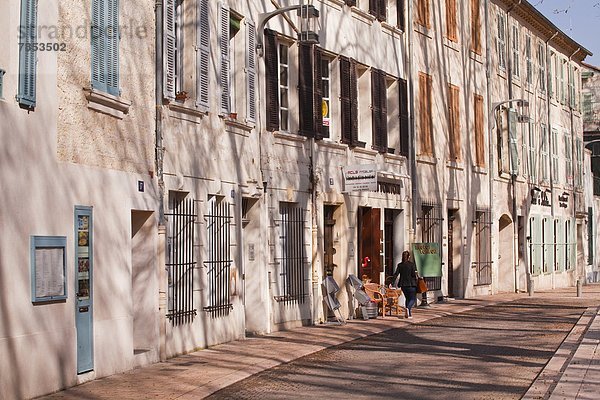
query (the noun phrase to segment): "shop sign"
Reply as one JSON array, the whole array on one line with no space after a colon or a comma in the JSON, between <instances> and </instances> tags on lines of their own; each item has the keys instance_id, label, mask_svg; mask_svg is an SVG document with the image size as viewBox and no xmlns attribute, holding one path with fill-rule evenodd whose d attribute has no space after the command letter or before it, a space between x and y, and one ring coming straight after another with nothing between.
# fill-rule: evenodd
<instances>
[{"instance_id":1,"label":"shop sign","mask_svg":"<svg viewBox=\"0 0 600 400\"><path fill-rule=\"evenodd\" d=\"M352 165L343 167L344 182L345 192L366 191L377 191L377 168L375 164L365 164L363 165Z\"/></svg>"},{"instance_id":2,"label":"shop sign","mask_svg":"<svg viewBox=\"0 0 600 400\"><path fill-rule=\"evenodd\" d=\"M441 277L442 275L441 260L439 248L439 243L414 243L412 247L413 249L413 257L419 274L424 277Z\"/></svg>"},{"instance_id":3,"label":"shop sign","mask_svg":"<svg viewBox=\"0 0 600 400\"><path fill-rule=\"evenodd\" d=\"M562 208L567 208L568 206L568 199L569 193L565 192L563 194L558 196L559 207Z\"/></svg>"},{"instance_id":4,"label":"shop sign","mask_svg":"<svg viewBox=\"0 0 600 400\"><path fill-rule=\"evenodd\" d=\"M539 205L548 207L551 206L549 191L542 191L538 188L536 187L531 190L531 204L534 205Z\"/></svg>"}]
</instances>

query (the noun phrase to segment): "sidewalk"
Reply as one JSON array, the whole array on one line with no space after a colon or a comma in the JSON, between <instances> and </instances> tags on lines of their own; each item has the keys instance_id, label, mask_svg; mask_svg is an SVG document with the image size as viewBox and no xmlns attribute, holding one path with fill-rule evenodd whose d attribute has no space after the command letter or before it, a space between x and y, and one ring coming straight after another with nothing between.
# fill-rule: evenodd
<instances>
[{"instance_id":1,"label":"sidewalk","mask_svg":"<svg viewBox=\"0 0 600 400\"><path fill-rule=\"evenodd\" d=\"M171 359L165 362L100 379L47 396L42 399L138 399L142 398L171 399L199 399L259 372L330 347L370 335L439 317L512 300L526 295L503 294L479 298L438 303L428 309L419 309L412 320L394 317L379 318L367 321L353 320L344 325L330 324L299 328L227 343ZM524 398L531 399L596 399L600 390L600 350L598 344L600 337L600 318L596 318L598 309L588 309L528 391Z\"/></svg>"}]
</instances>

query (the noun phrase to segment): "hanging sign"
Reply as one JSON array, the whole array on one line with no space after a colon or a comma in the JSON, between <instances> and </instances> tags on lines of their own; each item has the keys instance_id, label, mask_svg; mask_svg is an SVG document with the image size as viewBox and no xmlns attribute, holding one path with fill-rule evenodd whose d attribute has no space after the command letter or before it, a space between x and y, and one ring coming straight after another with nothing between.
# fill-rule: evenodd
<instances>
[{"instance_id":1,"label":"hanging sign","mask_svg":"<svg viewBox=\"0 0 600 400\"><path fill-rule=\"evenodd\" d=\"M344 183L346 192L363 191L377 191L377 169L375 164L365 164L363 165L352 165L343 167Z\"/></svg>"}]
</instances>

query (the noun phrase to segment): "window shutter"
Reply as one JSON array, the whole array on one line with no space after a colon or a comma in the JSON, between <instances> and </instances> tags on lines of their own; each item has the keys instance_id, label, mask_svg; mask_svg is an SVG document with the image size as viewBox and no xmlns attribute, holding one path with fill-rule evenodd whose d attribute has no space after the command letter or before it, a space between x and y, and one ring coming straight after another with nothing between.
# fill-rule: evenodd
<instances>
[{"instance_id":1,"label":"window shutter","mask_svg":"<svg viewBox=\"0 0 600 400\"><path fill-rule=\"evenodd\" d=\"M107 51L106 78L107 92L112 95L119 96L119 43L120 39L119 24L119 0L107 0L107 26L106 33Z\"/></svg>"},{"instance_id":2,"label":"window shutter","mask_svg":"<svg viewBox=\"0 0 600 400\"><path fill-rule=\"evenodd\" d=\"M298 75L299 85L299 133L304 136L309 137L314 137L314 108L313 85L313 71L311 55L312 50L312 46L309 44L300 43L298 47L299 65L299 71Z\"/></svg>"},{"instance_id":3,"label":"window shutter","mask_svg":"<svg viewBox=\"0 0 600 400\"><path fill-rule=\"evenodd\" d=\"M345 4L349 6L356 6L356 0L345 0Z\"/></svg>"},{"instance_id":4,"label":"window shutter","mask_svg":"<svg viewBox=\"0 0 600 400\"><path fill-rule=\"evenodd\" d=\"M457 13L456 4L456 0L446 0L446 35L449 40L453 41L457 41L457 36L456 32L457 28L456 23L456 11Z\"/></svg>"},{"instance_id":5,"label":"window shutter","mask_svg":"<svg viewBox=\"0 0 600 400\"><path fill-rule=\"evenodd\" d=\"M229 65L230 58L229 53L229 30L230 18L229 7L224 3L220 3L220 16L219 14L220 27L219 43L220 47L220 75L219 79L221 92L220 93L220 113L223 115L228 115L230 111L230 88Z\"/></svg>"},{"instance_id":6,"label":"window shutter","mask_svg":"<svg viewBox=\"0 0 600 400\"><path fill-rule=\"evenodd\" d=\"M164 42L163 45L164 56L163 65L163 94L165 98L174 99L175 97L175 56L176 46L175 23L175 0L164 0L163 7Z\"/></svg>"},{"instance_id":7,"label":"window shutter","mask_svg":"<svg viewBox=\"0 0 600 400\"><path fill-rule=\"evenodd\" d=\"M315 83L313 87L314 91L313 95L314 99L313 103L314 109L313 113L315 138L320 139L328 136L328 130L326 133L323 127L323 92L322 51L318 46L313 46L314 52L314 61L313 66Z\"/></svg>"},{"instance_id":8,"label":"window shutter","mask_svg":"<svg viewBox=\"0 0 600 400\"><path fill-rule=\"evenodd\" d=\"M459 92L459 88L453 85L449 85L450 125L449 134L450 145L449 147L451 160L461 160L461 149L460 126Z\"/></svg>"},{"instance_id":9,"label":"window shutter","mask_svg":"<svg viewBox=\"0 0 600 400\"><path fill-rule=\"evenodd\" d=\"M256 58L255 54L256 48L255 40L256 36L256 29L253 21L247 21L246 25L247 37L246 62L247 101L247 107L246 118L248 122L255 122L256 118Z\"/></svg>"},{"instance_id":10,"label":"window shutter","mask_svg":"<svg viewBox=\"0 0 600 400\"><path fill-rule=\"evenodd\" d=\"M405 31L405 5L404 0L397 0L396 6L397 14L397 26L401 31Z\"/></svg>"},{"instance_id":11,"label":"window shutter","mask_svg":"<svg viewBox=\"0 0 600 400\"><path fill-rule=\"evenodd\" d=\"M36 65L37 63L36 52L33 48L33 44L36 43L37 33L37 0L21 0L21 14L20 21L21 27L20 34L19 67L19 82L17 99L19 104L27 108L33 109L36 104Z\"/></svg>"},{"instance_id":12,"label":"window shutter","mask_svg":"<svg viewBox=\"0 0 600 400\"><path fill-rule=\"evenodd\" d=\"M92 16L91 39L91 67L92 71L91 76L91 80L92 88L106 91L106 76L104 73L105 57L106 51L104 38L105 20L104 9L105 11L104 2L106 0L92 0Z\"/></svg>"},{"instance_id":13,"label":"window shutter","mask_svg":"<svg viewBox=\"0 0 600 400\"><path fill-rule=\"evenodd\" d=\"M421 73L419 75L419 99L420 143L420 154L427 155L433 155L432 126L432 109L431 86L431 76Z\"/></svg>"},{"instance_id":14,"label":"window shutter","mask_svg":"<svg viewBox=\"0 0 600 400\"><path fill-rule=\"evenodd\" d=\"M408 96L407 81L403 79L399 79L400 108L400 155L407 157L409 156L409 150L410 142L409 131Z\"/></svg>"},{"instance_id":15,"label":"window shutter","mask_svg":"<svg viewBox=\"0 0 600 400\"><path fill-rule=\"evenodd\" d=\"M377 16L378 14L378 0L369 0L369 13L374 16Z\"/></svg>"},{"instance_id":16,"label":"window shutter","mask_svg":"<svg viewBox=\"0 0 600 400\"><path fill-rule=\"evenodd\" d=\"M510 157L510 172L513 176L518 174L519 166L518 141L517 134L517 115L515 109L509 109L508 112L509 145Z\"/></svg>"},{"instance_id":17,"label":"window shutter","mask_svg":"<svg viewBox=\"0 0 600 400\"><path fill-rule=\"evenodd\" d=\"M209 70L210 48L210 34L208 8L208 0L198 0L197 5L196 33L197 37L196 56L196 105L208 110L210 106L209 99Z\"/></svg>"},{"instance_id":18,"label":"window shutter","mask_svg":"<svg viewBox=\"0 0 600 400\"><path fill-rule=\"evenodd\" d=\"M342 142L355 147L358 143L358 123L357 114L358 108L356 68L354 60L344 57L340 57L340 66L341 94L340 98L341 104L341 118Z\"/></svg>"},{"instance_id":19,"label":"window shutter","mask_svg":"<svg viewBox=\"0 0 600 400\"><path fill-rule=\"evenodd\" d=\"M480 0L471 0L471 50L477 54L481 54L481 36L480 32L481 28L480 9Z\"/></svg>"},{"instance_id":20,"label":"window shutter","mask_svg":"<svg viewBox=\"0 0 600 400\"><path fill-rule=\"evenodd\" d=\"M377 0L378 2L378 13L377 18L381 21L386 21L387 19L387 0Z\"/></svg>"},{"instance_id":21,"label":"window shutter","mask_svg":"<svg viewBox=\"0 0 600 400\"><path fill-rule=\"evenodd\" d=\"M279 123L278 70L277 41L274 31L265 29L264 36L265 73L266 119L266 129L269 131L274 131L279 129Z\"/></svg>"},{"instance_id":22,"label":"window shutter","mask_svg":"<svg viewBox=\"0 0 600 400\"><path fill-rule=\"evenodd\" d=\"M483 96L479 95L475 95L475 136L476 158L476 165L480 167L485 167L485 154L484 131L484 100Z\"/></svg>"},{"instance_id":23,"label":"window shutter","mask_svg":"<svg viewBox=\"0 0 600 400\"><path fill-rule=\"evenodd\" d=\"M386 93L385 74L383 71L376 69L372 69L371 74L372 83L371 85L372 107L372 112L373 148L380 152L387 152L387 109L386 105L387 99Z\"/></svg>"}]
</instances>

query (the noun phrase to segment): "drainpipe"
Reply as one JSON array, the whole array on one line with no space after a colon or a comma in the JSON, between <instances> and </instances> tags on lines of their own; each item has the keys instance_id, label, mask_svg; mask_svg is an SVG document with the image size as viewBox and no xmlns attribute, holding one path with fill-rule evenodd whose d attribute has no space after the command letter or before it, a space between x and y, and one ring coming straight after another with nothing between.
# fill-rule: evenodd
<instances>
[{"instance_id":1,"label":"drainpipe","mask_svg":"<svg viewBox=\"0 0 600 400\"><path fill-rule=\"evenodd\" d=\"M164 205L163 155L164 155L162 127L163 67L163 0L156 0L155 5L155 155L156 171L158 183L158 206L159 210L158 229L159 238L157 264L158 269L159 299L159 357L161 361L165 361L167 357L166 348L166 320L167 300L166 275L165 264L166 234Z\"/></svg>"},{"instance_id":2,"label":"drainpipe","mask_svg":"<svg viewBox=\"0 0 600 400\"><path fill-rule=\"evenodd\" d=\"M494 201L494 148L494 134L493 130L494 124L494 117L491 112L488 117L488 124L490 127L488 130L488 172L489 200L490 214L495 220ZM492 90L491 85L491 39L489 13L489 1L485 1L485 8L484 12L485 24L486 46L486 89L487 107L492 109L492 98L491 94ZM492 241L491 248L494 249L494 235L489 239ZM494 258L492 255L492 263Z\"/></svg>"},{"instance_id":3,"label":"drainpipe","mask_svg":"<svg viewBox=\"0 0 600 400\"><path fill-rule=\"evenodd\" d=\"M575 149L576 145L575 141L574 120L573 108L575 104L575 100L571 98L571 90L569 93L569 100L573 105L569 104L570 115L571 153L571 167L573 178L572 206L573 210L573 223L571 227L570 235L577 234L577 229L576 216L577 208L575 192L576 191L575 184L575 168L577 160L575 158ZM583 275L579 269L577 263L576 248L575 250L575 263L576 279L578 291L578 297L580 297L580 291L579 286ZM572 58L582 49L579 46L570 56L567 74L569 74ZM574 93L575 83L575 75L573 72L573 79L572 84ZM569 80L569 75L567 77Z\"/></svg>"},{"instance_id":4,"label":"drainpipe","mask_svg":"<svg viewBox=\"0 0 600 400\"><path fill-rule=\"evenodd\" d=\"M417 184L416 159L416 147L415 138L416 124L414 116L415 110L414 99L413 64L412 60L413 50L413 2L408 0L407 21L407 27L406 27L408 43L408 55L406 59L405 67L408 71L408 76L409 104L410 123L409 124L410 129L409 134L409 162L411 181L411 190L412 194L411 203L411 231L409 243L415 242L416 232L417 208L417 199L418 195Z\"/></svg>"}]
</instances>

